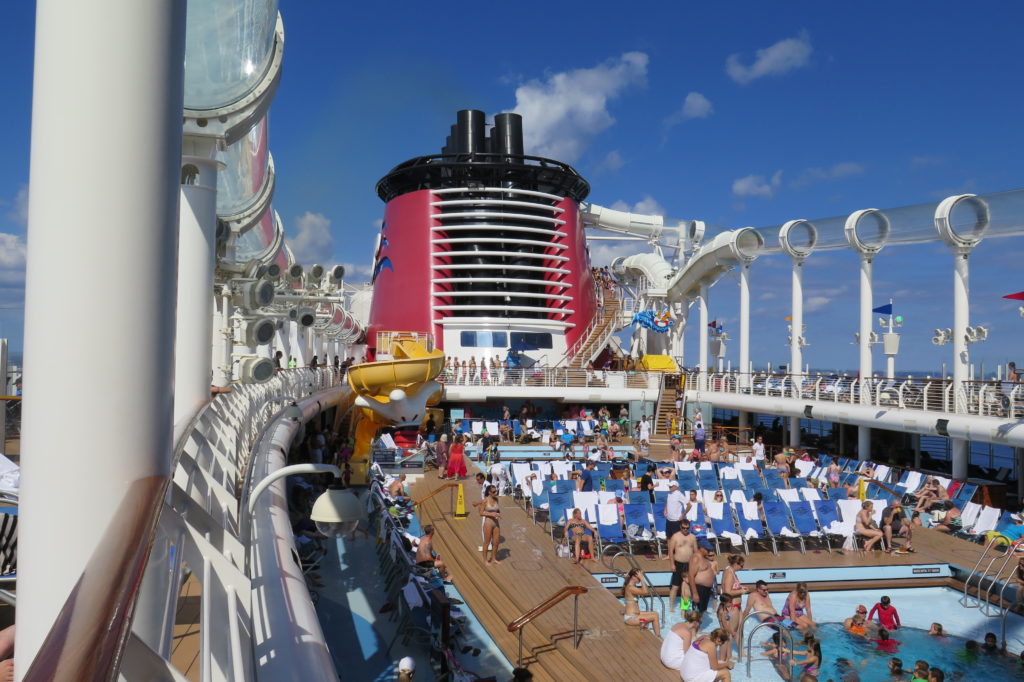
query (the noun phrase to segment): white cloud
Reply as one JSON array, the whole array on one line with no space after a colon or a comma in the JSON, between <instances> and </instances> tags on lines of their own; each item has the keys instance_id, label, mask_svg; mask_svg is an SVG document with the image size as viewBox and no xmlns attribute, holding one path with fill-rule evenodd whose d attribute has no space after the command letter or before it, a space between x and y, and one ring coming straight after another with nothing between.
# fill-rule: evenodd
<instances>
[{"instance_id":1,"label":"white cloud","mask_svg":"<svg viewBox=\"0 0 1024 682\"><path fill-rule=\"evenodd\" d=\"M308 211L294 221L299 233L287 240L296 259L300 264L307 265L329 259L333 252L333 238L330 231L331 221L322 214Z\"/></svg>"},{"instance_id":2,"label":"white cloud","mask_svg":"<svg viewBox=\"0 0 1024 682\"><path fill-rule=\"evenodd\" d=\"M345 269L345 277L346 281L368 281L372 275L372 264L340 263Z\"/></svg>"},{"instance_id":3,"label":"white cloud","mask_svg":"<svg viewBox=\"0 0 1024 682\"><path fill-rule=\"evenodd\" d=\"M512 111L524 117L524 145L527 153L573 163L580 157L594 137L615 123L607 108L608 101L617 97L629 86L645 84L649 56L639 52L630 52L592 68L571 70L550 75L545 81L532 80L516 88L516 106Z\"/></svg>"},{"instance_id":4,"label":"white cloud","mask_svg":"<svg viewBox=\"0 0 1024 682\"><path fill-rule=\"evenodd\" d=\"M807 66L813 49L807 31L803 31L796 37L782 40L766 48L757 50L754 62L748 67L743 64L739 53L733 54L727 57L725 71L736 83L745 84L763 76L783 74L794 69Z\"/></svg>"},{"instance_id":5,"label":"white cloud","mask_svg":"<svg viewBox=\"0 0 1024 682\"><path fill-rule=\"evenodd\" d=\"M764 198L771 198L781 184L782 170L777 170L770 179L766 179L765 176L753 174L735 180L732 185L732 192L734 196L741 197L747 197L758 196Z\"/></svg>"},{"instance_id":6,"label":"white cloud","mask_svg":"<svg viewBox=\"0 0 1024 682\"><path fill-rule=\"evenodd\" d=\"M923 156L913 156L910 161L911 166L916 168L942 166L947 164L947 158L940 156L921 155Z\"/></svg>"},{"instance_id":7,"label":"white cloud","mask_svg":"<svg viewBox=\"0 0 1024 682\"><path fill-rule=\"evenodd\" d=\"M765 301L769 300L773 300L777 298L777 293L769 291L763 293L759 295L758 300Z\"/></svg>"},{"instance_id":8,"label":"white cloud","mask_svg":"<svg viewBox=\"0 0 1024 682\"><path fill-rule=\"evenodd\" d=\"M665 216L665 209L661 206L659 202L649 195L645 195L640 201L632 205L619 199L609 207L614 210L649 215L656 215Z\"/></svg>"},{"instance_id":9,"label":"white cloud","mask_svg":"<svg viewBox=\"0 0 1024 682\"><path fill-rule=\"evenodd\" d=\"M617 170L625 164L625 160L618 150L611 150L605 157L599 165L597 170L607 170L612 171Z\"/></svg>"},{"instance_id":10,"label":"white cloud","mask_svg":"<svg viewBox=\"0 0 1024 682\"><path fill-rule=\"evenodd\" d=\"M20 188L14 200L12 208L8 213L8 217L21 226L26 227L28 223L28 202L29 194L27 185L20 186Z\"/></svg>"},{"instance_id":11,"label":"white cloud","mask_svg":"<svg viewBox=\"0 0 1024 682\"><path fill-rule=\"evenodd\" d=\"M588 245L592 267L604 267L610 265L613 259L650 251L650 247L643 243L630 241L590 241Z\"/></svg>"},{"instance_id":12,"label":"white cloud","mask_svg":"<svg viewBox=\"0 0 1024 682\"><path fill-rule=\"evenodd\" d=\"M808 298L804 301L803 310L808 313L820 310L833 300L832 298L824 296L813 296Z\"/></svg>"},{"instance_id":13,"label":"white cloud","mask_svg":"<svg viewBox=\"0 0 1024 682\"><path fill-rule=\"evenodd\" d=\"M0 233L0 269L6 270L15 269L24 269L26 260L26 244L24 239L17 235L5 233Z\"/></svg>"},{"instance_id":14,"label":"white cloud","mask_svg":"<svg viewBox=\"0 0 1024 682\"><path fill-rule=\"evenodd\" d=\"M681 108L665 119L664 124L666 128L670 128L689 119L706 118L713 112L713 105L704 95L698 92L689 92L685 98Z\"/></svg>"},{"instance_id":15,"label":"white cloud","mask_svg":"<svg viewBox=\"0 0 1024 682\"><path fill-rule=\"evenodd\" d=\"M841 162L826 168L820 167L816 167L805 169L792 184L793 187L801 187L816 182L834 180L857 175L863 174L865 169L863 165L852 162Z\"/></svg>"}]
</instances>

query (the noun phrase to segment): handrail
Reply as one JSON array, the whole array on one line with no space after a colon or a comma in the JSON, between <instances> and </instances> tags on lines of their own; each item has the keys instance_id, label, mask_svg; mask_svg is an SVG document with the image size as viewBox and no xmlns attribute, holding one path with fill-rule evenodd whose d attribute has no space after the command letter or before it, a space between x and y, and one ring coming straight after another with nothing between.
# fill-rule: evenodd
<instances>
[{"instance_id":1,"label":"handrail","mask_svg":"<svg viewBox=\"0 0 1024 682\"><path fill-rule=\"evenodd\" d=\"M577 585L570 585L563 588L542 602L507 625L508 632L518 632L518 650L517 667L522 667L523 631L524 626L565 599L570 596L574 596L573 633L574 648L578 648L579 643L578 632L578 601L579 595L587 593L589 588Z\"/></svg>"},{"instance_id":2,"label":"handrail","mask_svg":"<svg viewBox=\"0 0 1024 682\"><path fill-rule=\"evenodd\" d=\"M981 607L982 611L989 615L988 611L990 610L992 592L997 582L1002 578L1003 572L1012 559L1016 557L1016 548L1022 544L1019 540L1012 542L1008 548L1002 563L991 578L989 584L985 597L986 605ZM1006 577L1004 586L1000 591L1000 598L1007 583L1008 584L1012 570ZM997 606L1002 610L1003 606L1001 599ZM979 582L979 598L980 596L981 586Z\"/></svg>"},{"instance_id":3,"label":"handrail","mask_svg":"<svg viewBox=\"0 0 1024 682\"><path fill-rule=\"evenodd\" d=\"M999 604L1002 609L1001 624L1001 641L1006 642L1006 618L1011 609L1008 607L1003 606L1005 590L1009 585L1011 581L1009 580L1010 576L1008 574L999 593ZM1012 543L1011 547L1015 549L1023 545L1023 541L1018 539ZM1017 589L1020 590L1022 586L1018 585Z\"/></svg>"},{"instance_id":4,"label":"handrail","mask_svg":"<svg viewBox=\"0 0 1024 682\"><path fill-rule=\"evenodd\" d=\"M131 619L151 547L169 476L151 476L137 480L131 484L113 517L23 678L26 682L92 680L112 680L116 675L130 631Z\"/></svg>"},{"instance_id":5,"label":"handrail","mask_svg":"<svg viewBox=\"0 0 1024 682\"><path fill-rule=\"evenodd\" d=\"M413 501L414 506L418 506L437 495L444 490L458 487L463 484L455 483L445 483L421 499Z\"/></svg>"},{"instance_id":6,"label":"handrail","mask_svg":"<svg viewBox=\"0 0 1024 682\"><path fill-rule=\"evenodd\" d=\"M579 595L588 592L588 588L577 585L570 585L564 587L539 604L516 619L507 624L507 628L509 632L514 632L520 629L540 615L549 610L568 597L574 595Z\"/></svg>"},{"instance_id":7,"label":"handrail","mask_svg":"<svg viewBox=\"0 0 1024 682\"><path fill-rule=\"evenodd\" d=\"M787 660L791 663L793 658L793 652L794 648L791 634L788 629L775 622L762 622L752 629L746 643L747 653L747 675L750 676L750 669L752 661L751 652L751 646L753 637L757 630L766 627L777 630L780 634L780 645L782 638L785 638L789 651L789 655ZM787 679L791 681L793 672L791 664L787 665L788 675Z\"/></svg>"},{"instance_id":8,"label":"handrail","mask_svg":"<svg viewBox=\"0 0 1024 682\"><path fill-rule=\"evenodd\" d=\"M737 629L738 651L738 659L742 659L742 651L743 633L745 628L745 624L748 619L761 615L772 616L776 616L777 614L761 610L755 610L747 614L741 621Z\"/></svg>"},{"instance_id":9,"label":"handrail","mask_svg":"<svg viewBox=\"0 0 1024 682\"><path fill-rule=\"evenodd\" d=\"M967 608L980 608L981 604L980 596L982 579L988 574L988 571L997 559L1004 557L1008 554L1012 554L1012 546L1009 546L1005 552L992 557L983 572L979 574L978 571L982 562L999 539L999 536L993 536L979 556L978 560L973 568L964 582L964 595L960 600L961 605ZM978 584L978 594L974 605L969 605L969 585L971 580L975 575L979 575Z\"/></svg>"}]
</instances>

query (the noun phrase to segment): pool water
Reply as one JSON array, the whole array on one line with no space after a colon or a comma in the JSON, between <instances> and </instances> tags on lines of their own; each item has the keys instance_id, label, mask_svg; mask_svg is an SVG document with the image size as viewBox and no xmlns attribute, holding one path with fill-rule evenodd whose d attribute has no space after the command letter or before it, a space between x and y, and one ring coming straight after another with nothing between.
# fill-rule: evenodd
<instances>
[{"instance_id":1,"label":"pool water","mask_svg":"<svg viewBox=\"0 0 1024 682\"><path fill-rule=\"evenodd\" d=\"M978 680L1024 680L1024 668L1020 667L1014 658L984 654L969 656L964 647L965 640L955 637L929 637L923 629L902 627L892 633L890 638L899 642L891 653L880 651L876 642L847 633L840 623L825 623L818 629L822 648L823 664L819 679L876 681L889 680L888 664L892 657L901 658L904 670L912 669L918 659L927 661L930 667L937 667L944 671L947 680L973 681ZM752 647L754 656L750 666L751 679L777 679L769 661L758 654L758 641ZM758 631L757 640L768 641L771 633L766 629ZM745 658L737 667L746 673L747 663ZM799 633L794 632L795 646L800 649ZM792 679L799 679L798 666Z\"/></svg>"},{"instance_id":2,"label":"pool water","mask_svg":"<svg viewBox=\"0 0 1024 682\"><path fill-rule=\"evenodd\" d=\"M1016 657L1002 657L980 654L972 660L968 655L964 645L969 638L982 643L986 632L1000 633L999 618L987 618L976 609L964 608L959 601L961 593L947 587L864 590L811 591L812 616L820 625L823 665L818 679L839 682L891 682L887 664L892 657L901 658L904 669L911 669L919 658L946 672L946 680L997 682L1005 680L1024 680L1024 667L1017 666ZM874 642L851 635L843 630L841 622L853 613L858 603L870 608L883 594L889 596L897 609L903 626L892 633L891 638L900 641L896 653L882 653ZM766 628L758 631L752 644L753 658L748 676L746 655L733 670L732 680L778 681L782 679L770 661L761 654L761 644L770 638L772 631ZM1024 648L1024 618L1012 613L1007 620L1008 650L1019 654ZM929 637L926 633L932 622L938 621L951 636L939 638ZM701 633L719 627L718 619L709 611L701 622ZM777 611L781 611L787 592L774 589L770 597ZM666 613L663 630L680 621L682 614L678 611ZM756 621L752 618L746 623L744 637L748 636ZM802 634L793 630L794 643L799 650ZM655 598L652 609L660 614L660 602ZM648 609L647 600L641 600L641 609Z\"/></svg>"}]
</instances>

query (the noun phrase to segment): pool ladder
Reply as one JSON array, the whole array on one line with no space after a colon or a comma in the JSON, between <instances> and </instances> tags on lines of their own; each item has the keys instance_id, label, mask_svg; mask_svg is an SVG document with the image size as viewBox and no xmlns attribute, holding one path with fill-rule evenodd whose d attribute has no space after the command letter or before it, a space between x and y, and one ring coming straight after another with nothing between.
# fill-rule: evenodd
<instances>
[{"instance_id":1,"label":"pool ladder","mask_svg":"<svg viewBox=\"0 0 1024 682\"><path fill-rule=\"evenodd\" d=\"M615 563L618 558L624 557L631 568L641 568L633 555L619 546L611 544L607 547L614 547L615 551L609 555L602 555L601 560L603 565L620 578L624 578L628 571L622 571L615 568ZM666 625L666 601L664 597L656 592L646 573L642 572L643 580L649 594L639 599L645 601L648 611L654 611L654 601L657 600L660 610L661 618L660 623L663 629Z\"/></svg>"},{"instance_id":2,"label":"pool ladder","mask_svg":"<svg viewBox=\"0 0 1024 682\"><path fill-rule=\"evenodd\" d=\"M788 650L788 665L785 666L788 671L786 678L787 682L792 682L793 677L792 664L794 656L794 648L792 636L789 630L778 623L774 622L761 622L751 630L746 639L746 646L747 664L746 669L747 677L751 678L751 670L753 659L751 654L752 642L757 631L763 628L773 629L780 634L780 646L784 642ZM748 617L754 616L765 612L752 612ZM743 623L741 623L740 630L740 637L742 637L742 631ZM767 661L772 661L772 658L766 658Z\"/></svg>"},{"instance_id":3,"label":"pool ladder","mask_svg":"<svg viewBox=\"0 0 1024 682\"><path fill-rule=\"evenodd\" d=\"M989 613L990 603L987 598L991 595L992 587L1014 555L1014 545L1010 545L1002 552L990 556L990 552L1001 538L995 535L986 545L964 583L963 595L959 601L964 608L979 608L987 615L1000 615ZM987 578L989 580L988 591L983 602L981 598L984 583ZM970 596L969 589L972 583L976 579L977 592L975 596ZM981 568L987 557L989 561ZM1001 559L998 567L992 570Z\"/></svg>"},{"instance_id":4,"label":"pool ladder","mask_svg":"<svg viewBox=\"0 0 1024 682\"><path fill-rule=\"evenodd\" d=\"M989 541L964 584L964 593L959 602L966 608L979 608L980 612L987 617L1001 618L1001 642L1006 640L1006 619L1010 609L1005 606L1005 593L1010 584L1015 566L1011 563L1017 554L1014 549L1024 545L1020 540L1011 544L1002 552L990 557L984 569L980 569L982 564L1001 537L995 536ZM969 594L970 583L977 576L976 593L973 597ZM997 600L993 604L992 593L998 584L999 588ZM984 599L981 598L984 589Z\"/></svg>"}]
</instances>

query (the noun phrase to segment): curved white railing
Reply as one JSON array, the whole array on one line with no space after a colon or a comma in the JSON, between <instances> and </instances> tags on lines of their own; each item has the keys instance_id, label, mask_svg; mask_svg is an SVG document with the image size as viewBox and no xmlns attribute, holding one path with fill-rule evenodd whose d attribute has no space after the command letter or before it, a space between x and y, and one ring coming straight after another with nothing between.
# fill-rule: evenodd
<instances>
[{"instance_id":1,"label":"curved white railing","mask_svg":"<svg viewBox=\"0 0 1024 682\"><path fill-rule=\"evenodd\" d=\"M846 375L803 374L799 375L759 373L752 374L749 387L741 387L739 371L707 374L707 391L775 397L786 397L915 410L987 416L1010 420L1024 418L1024 384L1001 381L968 381L961 384L959 401L954 399L954 383L952 379L924 377L872 377L867 379Z\"/></svg>"}]
</instances>

